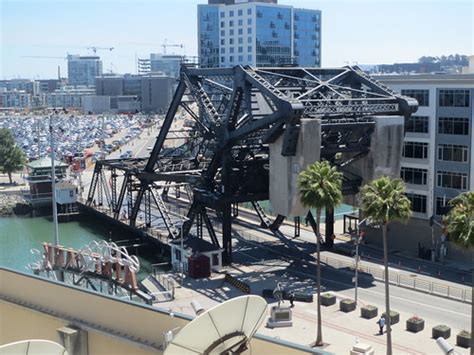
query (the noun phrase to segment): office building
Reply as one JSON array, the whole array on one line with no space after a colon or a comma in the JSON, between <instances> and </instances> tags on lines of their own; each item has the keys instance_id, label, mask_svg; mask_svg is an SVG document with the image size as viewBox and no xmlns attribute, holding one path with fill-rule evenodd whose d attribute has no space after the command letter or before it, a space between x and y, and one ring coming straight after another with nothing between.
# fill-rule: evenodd
<instances>
[{"instance_id":1,"label":"office building","mask_svg":"<svg viewBox=\"0 0 474 355\"><path fill-rule=\"evenodd\" d=\"M66 86L58 89L51 93L42 94L41 99L43 106L49 107L68 108L82 108L82 101L84 96L94 95L95 90L86 86Z\"/></svg>"},{"instance_id":2,"label":"office building","mask_svg":"<svg viewBox=\"0 0 474 355\"><path fill-rule=\"evenodd\" d=\"M378 80L404 95L417 99L419 104L418 111L405 121L405 140L402 155L400 176L406 183L407 196L412 203L413 217L408 226L397 225L397 238L392 239L391 248L396 248L416 250L419 244L429 250L433 247L429 219L434 215L438 220L449 211L448 202L461 193L474 190L474 74L424 74L420 75L388 75L374 76ZM435 234L436 249L438 254L440 245L438 238L442 231L437 230ZM451 250L456 249L452 245Z\"/></svg>"},{"instance_id":3,"label":"office building","mask_svg":"<svg viewBox=\"0 0 474 355\"><path fill-rule=\"evenodd\" d=\"M17 91L16 89L11 91L6 91L0 92L0 107L7 108L28 108L32 107L34 102L33 95L23 90Z\"/></svg>"},{"instance_id":4,"label":"office building","mask_svg":"<svg viewBox=\"0 0 474 355\"><path fill-rule=\"evenodd\" d=\"M78 85L85 86L93 86L95 83L95 77L102 75L102 62L98 56L90 56L68 55L67 59L68 63L68 81L69 85L78 86Z\"/></svg>"},{"instance_id":5,"label":"office building","mask_svg":"<svg viewBox=\"0 0 474 355\"><path fill-rule=\"evenodd\" d=\"M38 82L32 80L26 79L11 79L9 80L0 80L0 89L4 89L1 91L21 91L33 95L37 95L39 92L39 86Z\"/></svg>"},{"instance_id":6,"label":"office building","mask_svg":"<svg viewBox=\"0 0 474 355\"><path fill-rule=\"evenodd\" d=\"M149 59L139 59L138 64L139 74L147 74L151 73L158 74L175 78L179 78L181 64L186 61L185 57L181 55L174 55L176 54L168 55L164 54L152 53Z\"/></svg>"},{"instance_id":7,"label":"office building","mask_svg":"<svg viewBox=\"0 0 474 355\"><path fill-rule=\"evenodd\" d=\"M311 67L319 67L321 62L321 14L320 10L298 9L291 6L278 5L276 1L211 1L207 4L198 5L198 48L200 67L231 67L237 65L250 65L258 67L293 65Z\"/></svg>"},{"instance_id":8,"label":"office building","mask_svg":"<svg viewBox=\"0 0 474 355\"><path fill-rule=\"evenodd\" d=\"M162 113L166 112L171 101L176 83L176 78L151 73L144 75L133 75L129 74L123 75L106 75L96 78L96 85L95 92L97 96L106 96L115 97L120 96L123 102L125 96L137 97L140 104L140 111Z\"/></svg>"}]
</instances>

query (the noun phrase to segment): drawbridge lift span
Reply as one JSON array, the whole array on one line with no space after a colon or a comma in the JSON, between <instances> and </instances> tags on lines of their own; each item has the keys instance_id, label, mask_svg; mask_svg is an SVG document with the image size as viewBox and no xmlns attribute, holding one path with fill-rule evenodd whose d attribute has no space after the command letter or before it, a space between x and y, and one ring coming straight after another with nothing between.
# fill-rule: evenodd
<instances>
[{"instance_id":1,"label":"drawbridge lift span","mask_svg":"<svg viewBox=\"0 0 474 355\"><path fill-rule=\"evenodd\" d=\"M327 69L287 67L283 68L257 68L238 66L233 68L202 69L183 66L178 85L149 159L102 160L96 164L86 204L120 221L142 230L152 237L159 235L167 241L178 238L181 232L186 236L190 233L202 238L204 229L212 243L224 249L224 260L228 263L232 262L231 230L232 215L239 203L251 202L264 226L277 233L278 229L285 217L280 215L271 222L257 202L269 199L270 163L270 146L279 139L283 158L297 155L298 139L304 121L318 121L320 138L318 157L329 161L343 173L343 195L355 195L364 179L351 168L370 153L372 135L376 128L377 116L408 116L417 110L417 101L400 95L372 79L357 67ZM185 191L190 202L186 222L171 211L167 196L170 188ZM193 128L177 132L175 128L183 113L193 120ZM169 142L177 139L184 143L174 147ZM210 215L218 215L219 223L211 222ZM222 228L221 233L216 233L214 226ZM308 214L310 223L314 226L312 215Z\"/></svg>"}]
</instances>

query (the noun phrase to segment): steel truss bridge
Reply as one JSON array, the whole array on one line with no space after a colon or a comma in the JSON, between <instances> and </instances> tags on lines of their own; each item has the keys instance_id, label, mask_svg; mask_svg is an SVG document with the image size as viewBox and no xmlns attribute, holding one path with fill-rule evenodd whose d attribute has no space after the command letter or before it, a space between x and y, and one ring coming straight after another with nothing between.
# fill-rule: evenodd
<instances>
[{"instance_id":1,"label":"steel truss bridge","mask_svg":"<svg viewBox=\"0 0 474 355\"><path fill-rule=\"evenodd\" d=\"M256 69L248 66L237 66L233 68L205 69L183 66L177 88L149 158L103 160L96 163L86 204L117 220L144 231L150 236L167 242L189 234L201 237L205 234L212 243L224 249L224 260L228 263L232 262L231 230L232 218L240 203L248 202L252 204L261 220L262 226L276 233L285 216L277 216L272 222L265 214L258 201L269 200L269 144L283 135L282 156L295 156L301 118L321 120L321 158L329 161L343 173L343 195L357 194L363 178L351 172L351 164L369 153L371 137L377 115L410 116L418 107L417 101L400 95L369 77L357 67L326 69L289 67ZM184 192L189 202L186 219L172 212L167 197L171 188ZM183 114L193 121L193 129L179 129ZM217 234L209 214L218 215L221 231ZM310 212L307 217L314 229L315 223Z\"/></svg>"}]
</instances>

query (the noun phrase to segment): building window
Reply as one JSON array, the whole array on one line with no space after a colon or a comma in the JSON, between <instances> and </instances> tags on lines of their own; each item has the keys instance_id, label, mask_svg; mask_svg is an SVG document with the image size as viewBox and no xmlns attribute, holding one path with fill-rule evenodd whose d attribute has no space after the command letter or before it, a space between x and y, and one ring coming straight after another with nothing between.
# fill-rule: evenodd
<instances>
[{"instance_id":1,"label":"building window","mask_svg":"<svg viewBox=\"0 0 474 355\"><path fill-rule=\"evenodd\" d=\"M247 25L252 25L252 20L253 19L249 18L247 20Z\"/></svg>"},{"instance_id":2,"label":"building window","mask_svg":"<svg viewBox=\"0 0 474 355\"><path fill-rule=\"evenodd\" d=\"M410 89L406 90L401 90L402 95L411 97L417 100L419 104L419 106L429 106L429 90L415 90Z\"/></svg>"},{"instance_id":3,"label":"building window","mask_svg":"<svg viewBox=\"0 0 474 355\"><path fill-rule=\"evenodd\" d=\"M248 27L250 28L247 28L247 34L252 34L252 28Z\"/></svg>"},{"instance_id":4,"label":"building window","mask_svg":"<svg viewBox=\"0 0 474 355\"><path fill-rule=\"evenodd\" d=\"M243 38L241 37L238 38L238 43L241 44L243 44Z\"/></svg>"},{"instance_id":5,"label":"building window","mask_svg":"<svg viewBox=\"0 0 474 355\"><path fill-rule=\"evenodd\" d=\"M297 21L299 21L300 18L299 17L296 13L294 16L294 20Z\"/></svg>"},{"instance_id":6,"label":"building window","mask_svg":"<svg viewBox=\"0 0 474 355\"><path fill-rule=\"evenodd\" d=\"M428 133L429 131L429 117L427 116L410 116L405 119L405 132L420 133Z\"/></svg>"},{"instance_id":7,"label":"building window","mask_svg":"<svg viewBox=\"0 0 474 355\"><path fill-rule=\"evenodd\" d=\"M229 49L230 53L234 53L234 47L230 47Z\"/></svg>"},{"instance_id":8,"label":"building window","mask_svg":"<svg viewBox=\"0 0 474 355\"><path fill-rule=\"evenodd\" d=\"M234 30L232 29L229 30L229 35L232 36L234 35Z\"/></svg>"},{"instance_id":9,"label":"building window","mask_svg":"<svg viewBox=\"0 0 474 355\"><path fill-rule=\"evenodd\" d=\"M229 62L233 63L232 62L234 61L234 57L232 56L229 57ZM231 49L233 49L232 47Z\"/></svg>"},{"instance_id":10,"label":"building window","mask_svg":"<svg viewBox=\"0 0 474 355\"><path fill-rule=\"evenodd\" d=\"M221 53L224 54L225 54L225 47L221 48Z\"/></svg>"},{"instance_id":11,"label":"building window","mask_svg":"<svg viewBox=\"0 0 474 355\"><path fill-rule=\"evenodd\" d=\"M224 28L225 25L223 21L221 21L220 26L222 28Z\"/></svg>"},{"instance_id":12,"label":"building window","mask_svg":"<svg viewBox=\"0 0 474 355\"><path fill-rule=\"evenodd\" d=\"M229 39L229 44L232 44L230 45L234 44L234 39L232 38Z\"/></svg>"},{"instance_id":13,"label":"building window","mask_svg":"<svg viewBox=\"0 0 474 355\"><path fill-rule=\"evenodd\" d=\"M439 91L439 105L445 107L469 107L470 94L469 90L461 90L443 89Z\"/></svg>"},{"instance_id":14,"label":"building window","mask_svg":"<svg viewBox=\"0 0 474 355\"><path fill-rule=\"evenodd\" d=\"M238 53L242 53L243 51L243 47L239 46L238 49Z\"/></svg>"},{"instance_id":15,"label":"building window","mask_svg":"<svg viewBox=\"0 0 474 355\"><path fill-rule=\"evenodd\" d=\"M468 150L469 150L467 146L458 145L440 144L438 147L438 160L446 161L463 162L468 162Z\"/></svg>"},{"instance_id":16,"label":"building window","mask_svg":"<svg viewBox=\"0 0 474 355\"><path fill-rule=\"evenodd\" d=\"M439 187L456 189L461 190L467 190L467 174L465 173L438 171L437 176L437 186Z\"/></svg>"},{"instance_id":17,"label":"building window","mask_svg":"<svg viewBox=\"0 0 474 355\"><path fill-rule=\"evenodd\" d=\"M229 12L229 17L233 17L234 16L234 12L235 11L231 10Z\"/></svg>"},{"instance_id":18,"label":"building window","mask_svg":"<svg viewBox=\"0 0 474 355\"><path fill-rule=\"evenodd\" d=\"M450 209L449 202L445 197L436 197L436 203L435 214L439 216L444 215L448 213Z\"/></svg>"},{"instance_id":19,"label":"building window","mask_svg":"<svg viewBox=\"0 0 474 355\"><path fill-rule=\"evenodd\" d=\"M413 212L422 213L426 213L427 199L425 195L414 194L406 193L407 198L410 200L411 204L411 209Z\"/></svg>"},{"instance_id":20,"label":"building window","mask_svg":"<svg viewBox=\"0 0 474 355\"><path fill-rule=\"evenodd\" d=\"M272 22L270 22L270 28L274 29L275 27L276 29L276 25Z\"/></svg>"},{"instance_id":21,"label":"building window","mask_svg":"<svg viewBox=\"0 0 474 355\"><path fill-rule=\"evenodd\" d=\"M221 63L225 62L225 57L222 56L221 59Z\"/></svg>"},{"instance_id":22,"label":"building window","mask_svg":"<svg viewBox=\"0 0 474 355\"><path fill-rule=\"evenodd\" d=\"M247 50L248 52L252 52L252 46L248 46Z\"/></svg>"},{"instance_id":23,"label":"building window","mask_svg":"<svg viewBox=\"0 0 474 355\"><path fill-rule=\"evenodd\" d=\"M238 61L241 62L243 62L243 56L241 55L238 56Z\"/></svg>"},{"instance_id":24,"label":"building window","mask_svg":"<svg viewBox=\"0 0 474 355\"><path fill-rule=\"evenodd\" d=\"M242 16L243 14L243 10L241 9L239 10L238 11L238 16Z\"/></svg>"},{"instance_id":25,"label":"building window","mask_svg":"<svg viewBox=\"0 0 474 355\"><path fill-rule=\"evenodd\" d=\"M225 30L221 30L220 34L222 35L220 36L225 36Z\"/></svg>"},{"instance_id":26,"label":"building window","mask_svg":"<svg viewBox=\"0 0 474 355\"><path fill-rule=\"evenodd\" d=\"M240 19L238 21L238 26L243 26L243 21L244 20Z\"/></svg>"},{"instance_id":27,"label":"building window","mask_svg":"<svg viewBox=\"0 0 474 355\"><path fill-rule=\"evenodd\" d=\"M262 12L258 11L257 12L257 18L262 18L263 15Z\"/></svg>"},{"instance_id":28,"label":"building window","mask_svg":"<svg viewBox=\"0 0 474 355\"><path fill-rule=\"evenodd\" d=\"M252 10L253 9L249 8L247 10L247 15L251 15L252 14Z\"/></svg>"},{"instance_id":29,"label":"building window","mask_svg":"<svg viewBox=\"0 0 474 355\"><path fill-rule=\"evenodd\" d=\"M229 22L229 27L233 27L234 23L233 19L232 21L231 19Z\"/></svg>"},{"instance_id":30,"label":"building window","mask_svg":"<svg viewBox=\"0 0 474 355\"><path fill-rule=\"evenodd\" d=\"M250 43L252 42L252 38L250 35L247 39L247 42Z\"/></svg>"},{"instance_id":31,"label":"building window","mask_svg":"<svg viewBox=\"0 0 474 355\"><path fill-rule=\"evenodd\" d=\"M225 39L221 39L221 45L225 45Z\"/></svg>"},{"instance_id":32,"label":"building window","mask_svg":"<svg viewBox=\"0 0 474 355\"><path fill-rule=\"evenodd\" d=\"M423 159L427 159L428 157L428 143L410 142L405 142L403 147L403 151L402 153L403 157L410 158Z\"/></svg>"},{"instance_id":33,"label":"building window","mask_svg":"<svg viewBox=\"0 0 474 355\"><path fill-rule=\"evenodd\" d=\"M438 133L441 134L466 135L469 135L469 119L462 117L440 117L438 121Z\"/></svg>"},{"instance_id":34,"label":"building window","mask_svg":"<svg viewBox=\"0 0 474 355\"><path fill-rule=\"evenodd\" d=\"M238 35L243 35L243 30L244 29L240 28L238 30Z\"/></svg>"},{"instance_id":35,"label":"building window","mask_svg":"<svg viewBox=\"0 0 474 355\"><path fill-rule=\"evenodd\" d=\"M248 61L252 61L252 56L250 53L247 58Z\"/></svg>"},{"instance_id":36,"label":"building window","mask_svg":"<svg viewBox=\"0 0 474 355\"><path fill-rule=\"evenodd\" d=\"M401 170L400 176L402 180L409 184L424 185L428 184L427 183L427 177L428 171L425 169L402 167Z\"/></svg>"},{"instance_id":37,"label":"building window","mask_svg":"<svg viewBox=\"0 0 474 355\"><path fill-rule=\"evenodd\" d=\"M225 18L225 12L220 12L220 18Z\"/></svg>"}]
</instances>

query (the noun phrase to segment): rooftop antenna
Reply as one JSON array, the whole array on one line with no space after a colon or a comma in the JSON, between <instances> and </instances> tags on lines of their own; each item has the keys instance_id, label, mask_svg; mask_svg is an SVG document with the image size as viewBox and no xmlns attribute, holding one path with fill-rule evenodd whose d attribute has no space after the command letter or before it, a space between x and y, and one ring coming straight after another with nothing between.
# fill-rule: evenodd
<instances>
[{"instance_id":1,"label":"rooftop antenna","mask_svg":"<svg viewBox=\"0 0 474 355\"><path fill-rule=\"evenodd\" d=\"M182 329L179 332L174 338L169 341L163 355L182 354L221 354L225 353L240 354L247 350L250 341L265 318L267 309L267 303L262 297L254 295L246 295L229 300L201 313L191 322Z\"/></svg>"}]
</instances>

